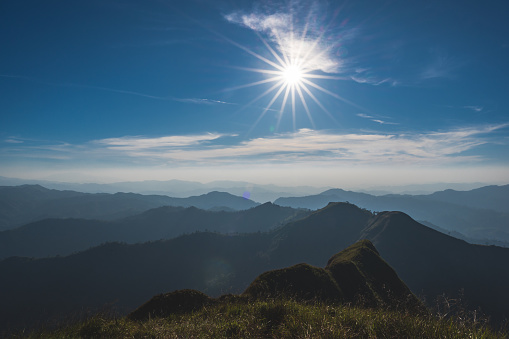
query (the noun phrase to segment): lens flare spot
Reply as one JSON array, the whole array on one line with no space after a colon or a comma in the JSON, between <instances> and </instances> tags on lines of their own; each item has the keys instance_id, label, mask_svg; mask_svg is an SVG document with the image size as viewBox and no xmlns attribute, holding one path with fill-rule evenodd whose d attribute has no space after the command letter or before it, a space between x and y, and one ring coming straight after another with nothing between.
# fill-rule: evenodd
<instances>
[{"instance_id":1,"label":"lens flare spot","mask_svg":"<svg viewBox=\"0 0 509 339\"><path fill-rule=\"evenodd\" d=\"M203 276L206 286L210 288L222 288L224 289L230 286L231 280L235 275L233 268L227 261L222 258L216 257L212 257L205 263L204 267Z\"/></svg>"}]
</instances>

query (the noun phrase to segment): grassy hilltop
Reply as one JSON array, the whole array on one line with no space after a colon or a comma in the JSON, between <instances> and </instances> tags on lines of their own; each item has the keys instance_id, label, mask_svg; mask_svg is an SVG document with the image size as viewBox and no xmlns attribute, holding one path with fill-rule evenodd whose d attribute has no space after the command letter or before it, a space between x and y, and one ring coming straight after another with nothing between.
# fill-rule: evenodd
<instances>
[{"instance_id":1,"label":"grassy hilltop","mask_svg":"<svg viewBox=\"0 0 509 339\"><path fill-rule=\"evenodd\" d=\"M116 319L98 316L76 325L53 331L45 331L31 334L27 338L204 338L244 337L259 338L431 338L505 338L504 334L495 332L474 321L467 321L457 318L444 319L434 316L419 316L403 312L355 307L344 305L335 306L323 304L304 303L288 300L271 300L265 301L218 303L190 313L176 313L163 318L154 318L143 321L136 321L125 318Z\"/></svg>"}]
</instances>

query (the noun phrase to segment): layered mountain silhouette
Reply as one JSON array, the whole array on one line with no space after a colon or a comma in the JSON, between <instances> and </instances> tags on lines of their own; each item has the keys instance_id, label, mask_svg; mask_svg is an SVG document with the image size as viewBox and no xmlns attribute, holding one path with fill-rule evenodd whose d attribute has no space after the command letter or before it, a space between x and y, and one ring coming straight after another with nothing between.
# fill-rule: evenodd
<instances>
[{"instance_id":1,"label":"layered mountain silhouette","mask_svg":"<svg viewBox=\"0 0 509 339\"><path fill-rule=\"evenodd\" d=\"M509 247L509 208L508 203L509 185L503 186L488 186L468 191L460 191L448 190L426 195L398 195L394 194L379 196L336 189L331 189L316 195L300 197L278 198L274 204L296 208L318 209L324 207L330 202L350 202L373 211L397 210L407 213L417 220L435 229L474 243L483 244L492 244ZM217 211L226 211L243 210L255 207L259 203L226 193L216 192L185 198L172 198L161 195L145 195L130 193L107 194L103 193L95 194L66 191L50 190L38 185L13 186L0 187L0 231L17 227L48 218L68 218L91 219L112 221L139 214L150 209L165 206L196 207L202 209ZM132 184L134 189L143 183ZM185 183L174 183L179 187ZM158 181L148 184L157 185Z\"/></svg>"},{"instance_id":2,"label":"layered mountain silhouette","mask_svg":"<svg viewBox=\"0 0 509 339\"><path fill-rule=\"evenodd\" d=\"M241 298L252 300L290 299L302 302L314 302L334 304L346 304L364 307L377 308L381 307L413 312L425 312L425 307L399 278L396 273L380 256L373 244L368 240L362 240L342 251L330 258L325 269L316 267L303 263L286 268L269 271L258 276L238 298L231 296L223 296L217 299L213 299L198 291L186 289L163 294L155 296L127 316L134 320L145 320L157 317L165 317L175 313L183 313L193 311L217 303L222 303Z\"/></svg>"},{"instance_id":3,"label":"layered mountain silhouette","mask_svg":"<svg viewBox=\"0 0 509 339\"><path fill-rule=\"evenodd\" d=\"M347 203L333 203L300 220L296 220L270 232L239 235L224 235L212 233L198 233L186 235L170 240L131 245L111 243L65 257L39 259L11 258L0 261L2 276L0 283L0 327L24 326L90 309L96 309L113 302L120 311L129 312L153 296L168 291L184 289L194 289L214 297L226 293L242 293L258 275L266 271L290 267L304 262L312 266L323 267L328 263L327 270L334 274L336 265L342 261L327 261L335 254L362 239L370 239L380 254L415 294L425 297L431 304L437 295L445 294L454 297L461 290L464 298L473 309L479 307L496 322L508 316L509 293L507 289L509 285L509 249L492 246L472 245L428 228L401 212L387 212L375 214ZM364 288L371 288L381 300L381 292L374 291L373 285L367 284ZM356 272L347 263L342 269ZM370 277L361 269L359 276ZM308 266L303 266L298 270L306 270Z\"/></svg>"},{"instance_id":4,"label":"layered mountain silhouette","mask_svg":"<svg viewBox=\"0 0 509 339\"><path fill-rule=\"evenodd\" d=\"M384 211L397 210L411 215L414 219L429 222L429 226L436 225L438 229L442 229L448 232L457 232L465 236L465 239L483 244L504 242L509 243L509 207L507 202L509 194L509 185L503 186L490 186L464 192L449 190L426 195L398 195L394 194L379 196L336 189L327 190L317 195L298 197L279 198L275 200L274 204L296 208L302 208L317 209L322 208L330 202L349 202L373 211Z\"/></svg>"},{"instance_id":5,"label":"layered mountain silhouette","mask_svg":"<svg viewBox=\"0 0 509 339\"><path fill-rule=\"evenodd\" d=\"M9 229L29 223L49 218L75 218L109 220L117 219L138 214L147 210L163 206L174 206L189 207L193 206L201 209L222 208L237 210L244 210L260 205L245 198L222 192L211 192L203 195L184 198L173 198L161 195L145 195L130 193L117 193L113 194L99 193L94 194L69 191L50 190L38 185L24 185L20 186L0 186L0 230Z\"/></svg>"},{"instance_id":6,"label":"layered mountain silhouette","mask_svg":"<svg viewBox=\"0 0 509 339\"><path fill-rule=\"evenodd\" d=\"M261 232L267 231L288 222L293 219L305 216L307 211L278 206L271 203L266 203L250 209L232 212L203 210L195 207L177 207L165 206L149 210L137 215L113 221L107 221L76 219L46 219L10 230L0 232L0 259L11 256L48 257L58 255L66 255L108 242L116 242L137 243L166 239L170 239L183 234L206 230L225 234Z\"/></svg>"},{"instance_id":7,"label":"layered mountain silhouette","mask_svg":"<svg viewBox=\"0 0 509 339\"><path fill-rule=\"evenodd\" d=\"M238 196L242 196L248 192L251 200L261 203L272 201L282 196L300 196L308 194L315 194L323 191L328 188L322 188L307 186L281 186L270 184L263 185L240 181L215 181L204 184L196 181L170 180L161 181L155 180L151 180L128 182L119 182L106 184L90 183L75 183L8 178L0 176L0 186L11 186L31 184L32 185L40 185L49 189L62 190L67 190L90 193L107 193L130 192L148 195L162 195L182 198L202 195L213 191L226 192Z\"/></svg>"}]
</instances>

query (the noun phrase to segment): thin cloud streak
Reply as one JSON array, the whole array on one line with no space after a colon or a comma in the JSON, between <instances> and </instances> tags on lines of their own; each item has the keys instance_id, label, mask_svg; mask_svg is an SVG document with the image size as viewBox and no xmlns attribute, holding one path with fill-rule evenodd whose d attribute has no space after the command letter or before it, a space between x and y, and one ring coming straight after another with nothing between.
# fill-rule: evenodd
<instances>
[{"instance_id":1,"label":"thin cloud streak","mask_svg":"<svg viewBox=\"0 0 509 339\"><path fill-rule=\"evenodd\" d=\"M362 113L358 113L357 116L363 118L368 119L372 121L380 124L391 125L399 125L399 123L385 121L375 117Z\"/></svg>"},{"instance_id":2,"label":"thin cloud streak","mask_svg":"<svg viewBox=\"0 0 509 339\"><path fill-rule=\"evenodd\" d=\"M201 104L208 105L222 104L227 105L237 105L239 104L217 100L202 98L171 98L172 100L185 103Z\"/></svg>"},{"instance_id":3,"label":"thin cloud streak","mask_svg":"<svg viewBox=\"0 0 509 339\"><path fill-rule=\"evenodd\" d=\"M175 101L184 103L212 105L216 104L237 105L236 103L232 103L219 100L212 99L206 98L181 98L170 96L158 96L140 92L96 86L80 84L70 83L57 83L45 81L36 78L25 76L16 75L0 74L0 77L25 80L45 85L72 88L80 88L97 90L102 91L136 96L143 97L151 99L167 101Z\"/></svg>"}]
</instances>

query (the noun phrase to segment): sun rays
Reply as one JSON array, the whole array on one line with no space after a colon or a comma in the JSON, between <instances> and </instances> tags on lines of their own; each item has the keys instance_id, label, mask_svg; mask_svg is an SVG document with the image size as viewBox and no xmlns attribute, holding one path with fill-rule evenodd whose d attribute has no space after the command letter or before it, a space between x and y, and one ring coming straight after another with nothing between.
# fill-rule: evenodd
<instances>
[{"instance_id":1,"label":"sun rays","mask_svg":"<svg viewBox=\"0 0 509 339\"><path fill-rule=\"evenodd\" d=\"M351 105L358 107L357 105L318 84L315 80L340 80L347 79L337 75L328 75L336 73L340 66L341 60L330 58L332 46L324 47L323 41L325 30L311 38L309 32L309 23L305 24L301 32L295 31L292 16L278 17L279 22L269 16L257 20L266 20L259 29L256 25L261 25L251 17L244 16L240 18L228 18L233 22L241 23L245 26L254 30L266 49L266 53L257 53L250 49L225 37L225 39L265 64L264 68L255 68L237 67L238 69L254 73L262 74L266 78L228 89L236 90L258 86L266 87L263 91L243 107L243 109L261 101L264 97L268 101L252 127L251 132L268 111L278 111L275 132L279 129L283 115L290 110L293 124L293 130L296 130L296 118L299 113L305 113L312 127L316 128L310 103L312 102L330 117L338 125L334 117L319 99L315 93L320 92L326 94ZM269 30L270 39L266 39L258 32ZM268 27L266 22L270 22L273 26Z\"/></svg>"}]
</instances>

